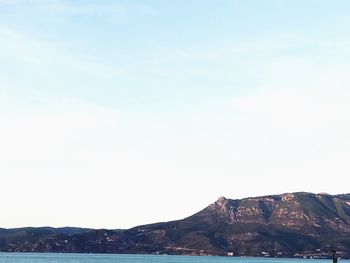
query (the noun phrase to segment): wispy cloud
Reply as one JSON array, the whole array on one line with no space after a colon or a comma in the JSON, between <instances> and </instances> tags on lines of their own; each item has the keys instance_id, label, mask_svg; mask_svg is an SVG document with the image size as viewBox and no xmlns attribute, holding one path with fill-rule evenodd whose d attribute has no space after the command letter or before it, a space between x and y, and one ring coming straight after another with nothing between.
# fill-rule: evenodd
<instances>
[{"instance_id":1,"label":"wispy cloud","mask_svg":"<svg viewBox=\"0 0 350 263\"><path fill-rule=\"evenodd\" d=\"M18 0L0 0L0 4L5 5L15 5L21 2Z\"/></svg>"},{"instance_id":2,"label":"wispy cloud","mask_svg":"<svg viewBox=\"0 0 350 263\"><path fill-rule=\"evenodd\" d=\"M0 56L17 64L17 68L27 68L40 70L41 69L46 69L51 66L53 70L61 68L76 70L100 77L105 78L112 78L124 73L124 69L115 67L102 63L97 62L92 58L87 57L89 56L82 57L76 54L73 54L65 49L60 43L54 43L45 41L4 27L0 27L0 38L3 40L0 44ZM4 67L6 65L0 65Z\"/></svg>"},{"instance_id":3,"label":"wispy cloud","mask_svg":"<svg viewBox=\"0 0 350 263\"><path fill-rule=\"evenodd\" d=\"M44 11L48 13L56 13L56 15L79 16L91 16L112 17L116 18L125 19L129 18L135 15L154 15L157 11L149 5L143 4L123 3L109 2L89 3L82 1L53 0L0 0L0 5L12 6L16 6L16 8L26 7L27 8L33 8L33 10L37 12Z\"/></svg>"},{"instance_id":4,"label":"wispy cloud","mask_svg":"<svg viewBox=\"0 0 350 263\"><path fill-rule=\"evenodd\" d=\"M109 5L103 4L90 4L82 3L74 4L74 2L58 1L54 1L56 2L51 2L46 6L50 11L59 13L67 15L92 15L103 16L118 15L118 16L127 14L127 10L126 6L114 4L107 4Z\"/></svg>"},{"instance_id":5,"label":"wispy cloud","mask_svg":"<svg viewBox=\"0 0 350 263\"><path fill-rule=\"evenodd\" d=\"M60 1L62 0L0 0L0 4L7 5L31 5L44 4L48 4L55 3Z\"/></svg>"}]
</instances>

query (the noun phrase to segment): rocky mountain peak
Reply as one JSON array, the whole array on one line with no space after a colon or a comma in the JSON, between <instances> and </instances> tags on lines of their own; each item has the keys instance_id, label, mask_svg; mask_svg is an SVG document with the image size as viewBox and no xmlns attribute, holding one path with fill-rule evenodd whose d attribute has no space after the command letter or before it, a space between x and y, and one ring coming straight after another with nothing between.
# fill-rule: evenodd
<instances>
[{"instance_id":1,"label":"rocky mountain peak","mask_svg":"<svg viewBox=\"0 0 350 263\"><path fill-rule=\"evenodd\" d=\"M285 193L287 194L283 194L282 197L282 201L288 202L293 200L295 197L296 196L292 193Z\"/></svg>"},{"instance_id":2,"label":"rocky mountain peak","mask_svg":"<svg viewBox=\"0 0 350 263\"><path fill-rule=\"evenodd\" d=\"M216 202L219 206L221 206L225 205L225 204L227 200L224 196L221 196L221 198L220 196Z\"/></svg>"}]
</instances>

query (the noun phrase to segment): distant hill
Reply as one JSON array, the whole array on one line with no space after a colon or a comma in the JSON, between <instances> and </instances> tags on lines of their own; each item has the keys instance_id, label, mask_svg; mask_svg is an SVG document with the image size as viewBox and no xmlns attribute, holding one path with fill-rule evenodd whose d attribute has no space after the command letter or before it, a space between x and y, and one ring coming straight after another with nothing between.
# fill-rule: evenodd
<instances>
[{"instance_id":1,"label":"distant hill","mask_svg":"<svg viewBox=\"0 0 350 263\"><path fill-rule=\"evenodd\" d=\"M196 214L181 220L140 226L125 230L99 230L76 228L36 228L0 229L0 251L43 252L141 253L210 255L227 255L230 251L236 256L306 257L329 258L331 249L337 249L338 255L344 258L350 258L350 194L336 195L304 193L304 192L248 198L237 200L227 199L223 197Z\"/></svg>"}]
</instances>

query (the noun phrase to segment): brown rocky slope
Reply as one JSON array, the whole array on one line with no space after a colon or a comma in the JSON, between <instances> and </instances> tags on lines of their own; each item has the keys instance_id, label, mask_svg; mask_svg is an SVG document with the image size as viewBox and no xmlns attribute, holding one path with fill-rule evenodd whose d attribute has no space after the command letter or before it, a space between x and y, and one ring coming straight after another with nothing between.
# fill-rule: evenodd
<instances>
[{"instance_id":1,"label":"brown rocky slope","mask_svg":"<svg viewBox=\"0 0 350 263\"><path fill-rule=\"evenodd\" d=\"M10 230L4 229L0 230L0 251L72 252L115 253L153 253L209 255L226 255L230 252L237 256L308 257L329 257L331 249L337 249L339 255L344 258L350 258L350 194L337 195L319 194L300 192L249 198L238 200L227 199L223 197L196 214L181 220L135 227L127 230L86 230L76 233L57 233L53 230L40 233L40 228L22 229L20 234L14 229Z\"/></svg>"}]
</instances>

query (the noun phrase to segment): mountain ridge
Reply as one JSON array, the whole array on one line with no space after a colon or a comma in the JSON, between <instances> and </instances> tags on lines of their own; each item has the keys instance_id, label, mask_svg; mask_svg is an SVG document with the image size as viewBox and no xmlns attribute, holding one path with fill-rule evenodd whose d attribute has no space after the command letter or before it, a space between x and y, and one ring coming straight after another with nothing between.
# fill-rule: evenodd
<instances>
[{"instance_id":1,"label":"mountain ridge","mask_svg":"<svg viewBox=\"0 0 350 263\"><path fill-rule=\"evenodd\" d=\"M275 195L269 195L236 199L221 197L200 211L184 219L137 226L126 230L86 229L81 228L77 230L73 228L60 229L47 228L13 229L11 234L4 235L4 230L0 228L0 251L43 252L141 253L201 255L269 256L274 257L303 257L330 258L330 250L337 249L339 255L344 258L350 258L350 194L344 194L332 195L324 193L315 194L306 192L297 192Z\"/></svg>"}]
</instances>

